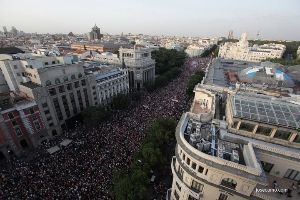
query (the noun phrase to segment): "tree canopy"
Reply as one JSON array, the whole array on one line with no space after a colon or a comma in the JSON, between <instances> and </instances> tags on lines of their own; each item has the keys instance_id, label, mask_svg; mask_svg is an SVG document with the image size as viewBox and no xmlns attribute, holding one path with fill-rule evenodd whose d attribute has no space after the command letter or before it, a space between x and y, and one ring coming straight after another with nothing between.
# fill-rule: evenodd
<instances>
[{"instance_id":1,"label":"tree canopy","mask_svg":"<svg viewBox=\"0 0 300 200\"><path fill-rule=\"evenodd\" d=\"M159 119L150 124L146 131L147 136L144 140L144 142L139 151L134 155L134 159L131 166L129 170L124 169L119 171L114 172L113 177L113 187L112 189L115 199L120 200L132 200L147 199L149 196L147 192L149 188L150 176L151 176L150 169L156 168L160 168L162 164L167 158L164 157L165 153L165 148L163 147L171 141L175 141L174 133L176 125L176 121L172 119Z\"/></svg>"},{"instance_id":2,"label":"tree canopy","mask_svg":"<svg viewBox=\"0 0 300 200\"><path fill-rule=\"evenodd\" d=\"M128 95L124 94L118 94L118 95L114 97L111 104L112 106L112 108L119 110L125 109L129 106L130 102L130 99Z\"/></svg>"},{"instance_id":3,"label":"tree canopy","mask_svg":"<svg viewBox=\"0 0 300 200\"><path fill-rule=\"evenodd\" d=\"M100 106L96 107L97 106L90 106L92 107L88 107L81 112L81 115L85 124L91 125L95 125L99 123L107 120L110 118L111 114L110 110L109 110L106 108Z\"/></svg>"},{"instance_id":4,"label":"tree canopy","mask_svg":"<svg viewBox=\"0 0 300 200\"><path fill-rule=\"evenodd\" d=\"M194 94L193 90L194 90L195 85L196 85L201 82L204 76L205 76L205 72L201 70L201 71L196 72L195 74L191 76L190 80L189 80L186 92L187 92L188 96L192 97Z\"/></svg>"},{"instance_id":5,"label":"tree canopy","mask_svg":"<svg viewBox=\"0 0 300 200\"><path fill-rule=\"evenodd\" d=\"M187 57L185 52L181 51L177 51L173 49L171 50L163 48L159 48L159 49L152 52L152 58L155 59L156 64L155 66L156 76L157 74L154 84L153 82L149 82L144 84L145 88L150 92L157 88L161 87L165 85L171 80L178 76L179 75L181 71L181 67L184 63L186 58Z\"/></svg>"}]
</instances>

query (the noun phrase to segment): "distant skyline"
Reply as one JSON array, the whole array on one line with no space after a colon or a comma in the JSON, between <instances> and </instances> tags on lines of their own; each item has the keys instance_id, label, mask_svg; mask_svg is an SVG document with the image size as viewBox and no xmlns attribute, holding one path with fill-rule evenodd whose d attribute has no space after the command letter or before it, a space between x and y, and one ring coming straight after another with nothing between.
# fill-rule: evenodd
<instances>
[{"instance_id":1,"label":"distant skyline","mask_svg":"<svg viewBox=\"0 0 300 200\"><path fill-rule=\"evenodd\" d=\"M24 1L18 0L0 0L1 11L0 14L0 30L3 31L2 27L6 26L9 31L13 25L19 30L31 33L35 32L40 33L67 33L71 32L78 34L89 32L96 22L102 33L116 34L127 33L157 35L192 36L203 37L227 36L229 30L234 30L234 38L239 38L242 32L247 32L250 39L255 39L259 30L262 39L290 40L300 40L300 0L294 0L205 0L129 0L125 1L117 0L110 1L106 0L91 0L87 1L69 0L54 0L48 1L28 0Z\"/></svg>"}]
</instances>

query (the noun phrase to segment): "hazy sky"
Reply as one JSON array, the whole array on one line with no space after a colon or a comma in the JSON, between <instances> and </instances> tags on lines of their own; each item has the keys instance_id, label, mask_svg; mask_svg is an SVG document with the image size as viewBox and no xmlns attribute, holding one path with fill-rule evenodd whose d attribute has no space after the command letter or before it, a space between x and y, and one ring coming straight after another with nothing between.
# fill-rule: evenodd
<instances>
[{"instance_id":1,"label":"hazy sky","mask_svg":"<svg viewBox=\"0 0 300 200\"><path fill-rule=\"evenodd\" d=\"M300 0L192 0L49 0L45 1L41 0L0 0L0 26L7 26L8 30L13 25L19 30L27 32L52 33L67 33L71 31L75 33L87 33L95 23L101 28L101 32L113 34L128 33L141 33L155 35L204 36L227 36L229 30L234 30L234 36L238 36L243 32L247 32L250 38L256 37L257 31L260 31L262 39L289 39L300 40Z\"/></svg>"}]
</instances>

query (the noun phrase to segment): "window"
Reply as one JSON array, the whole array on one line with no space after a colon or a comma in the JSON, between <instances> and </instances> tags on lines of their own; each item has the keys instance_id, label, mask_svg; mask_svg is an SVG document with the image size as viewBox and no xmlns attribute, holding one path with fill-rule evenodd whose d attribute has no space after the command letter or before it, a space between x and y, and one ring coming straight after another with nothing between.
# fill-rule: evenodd
<instances>
[{"instance_id":1,"label":"window","mask_svg":"<svg viewBox=\"0 0 300 200\"><path fill-rule=\"evenodd\" d=\"M220 193L218 200L227 200L228 199L228 195L224 194L225 193Z\"/></svg>"},{"instance_id":2,"label":"window","mask_svg":"<svg viewBox=\"0 0 300 200\"><path fill-rule=\"evenodd\" d=\"M49 127L51 127L55 125L51 122L50 124L49 122Z\"/></svg>"},{"instance_id":3,"label":"window","mask_svg":"<svg viewBox=\"0 0 300 200\"><path fill-rule=\"evenodd\" d=\"M262 161L261 160L261 164L264 171L270 173L270 172L272 169L274 165L274 164L269 163Z\"/></svg>"},{"instance_id":4,"label":"window","mask_svg":"<svg viewBox=\"0 0 300 200\"><path fill-rule=\"evenodd\" d=\"M14 69L18 69L18 66L16 65L14 65Z\"/></svg>"},{"instance_id":5,"label":"window","mask_svg":"<svg viewBox=\"0 0 300 200\"><path fill-rule=\"evenodd\" d=\"M51 121L52 119L52 117L50 115L48 118L47 116L47 121Z\"/></svg>"},{"instance_id":6,"label":"window","mask_svg":"<svg viewBox=\"0 0 300 200\"><path fill-rule=\"evenodd\" d=\"M39 124L38 120L37 120L33 122L36 129L36 130L40 130L41 129L40 122Z\"/></svg>"},{"instance_id":7,"label":"window","mask_svg":"<svg viewBox=\"0 0 300 200\"><path fill-rule=\"evenodd\" d=\"M73 80L76 79L75 75L71 75L71 79Z\"/></svg>"},{"instance_id":8,"label":"window","mask_svg":"<svg viewBox=\"0 0 300 200\"><path fill-rule=\"evenodd\" d=\"M190 160L191 159L187 158L187 165L190 165Z\"/></svg>"},{"instance_id":9,"label":"window","mask_svg":"<svg viewBox=\"0 0 300 200\"><path fill-rule=\"evenodd\" d=\"M197 200L197 199L190 195L189 194L188 200Z\"/></svg>"},{"instance_id":10,"label":"window","mask_svg":"<svg viewBox=\"0 0 300 200\"><path fill-rule=\"evenodd\" d=\"M15 73L18 75L16 76L21 76L20 73Z\"/></svg>"},{"instance_id":11,"label":"window","mask_svg":"<svg viewBox=\"0 0 300 200\"><path fill-rule=\"evenodd\" d=\"M15 118L14 117L13 113L8 113L8 117L11 119Z\"/></svg>"},{"instance_id":12,"label":"window","mask_svg":"<svg viewBox=\"0 0 300 200\"><path fill-rule=\"evenodd\" d=\"M185 160L185 154L183 152L183 160Z\"/></svg>"},{"instance_id":13,"label":"window","mask_svg":"<svg viewBox=\"0 0 300 200\"><path fill-rule=\"evenodd\" d=\"M67 84L67 90L72 90L72 84L70 83L71 84Z\"/></svg>"},{"instance_id":14,"label":"window","mask_svg":"<svg viewBox=\"0 0 300 200\"><path fill-rule=\"evenodd\" d=\"M174 191L174 195L176 199L177 200L179 200L180 199L178 194L176 190Z\"/></svg>"},{"instance_id":15,"label":"window","mask_svg":"<svg viewBox=\"0 0 300 200\"><path fill-rule=\"evenodd\" d=\"M55 61L52 61L52 64L55 64Z\"/></svg>"},{"instance_id":16,"label":"window","mask_svg":"<svg viewBox=\"0 0 300 200\"><path fill-rule=\"evenodd\" d=\"M45 62L45 65L48 65L48 62Z\"/></svg>"},{"instance_id":17,"label":"window","mask_svg":"<svg viewBox=\"0 0 300 200\"><path fill-rule=\"evenodd\" d=\"M59 86L59 93L61 93L65 92L65 89L63 85L61 86Z\"/></svg>"},{"instance_id":18,"label":"window","mask_svg":"<svg viewBox=\"0 0 300 200\"><path fill-rule=\"evenodd\" d=\"M78 75L78 78L81 78L82 76L82 74L80 72Z\"/></svg>"},{"instance_id":19,"label":"window","mask_svg":"<svg viewBox=\"0 0 300 200\"><path fill-rule=\"evenodd\" d=\"M48 90L49 94L52 96L56 95L56 89L54 88L52 88Z\"/></svg>"},{"instance_id":20,"label":"window","mask_svg":"<svg viewBox=\"0 0 300 200\"><path fill-rule=\"evenodd\" d=\"M34 109L32 108L29 109L30 114L33 114L34 113Z\"/></svg>"},{"instance_id":21,"label":"window","mask_svg":"<svg viewBox=\"0 0 300 200\"><path fill-rule=\"evenodd\" d=\"M78 88L79 86L79 81L76 81L75 84L75 88Z\"/></svg>"},{"instance_id":22,"label":"window","mask_svg":"<svg viewBox=\"0 0 300 200\"><path fill-rule=\"evenodd\" d=\"M95 89L97 87L93 86L92 85L92 89Z\"/></svg>"},{"instance_id":23,"label":"window","mask_svg":"<svg viewBox=\"0 0 300 200\"><path fill-rule=\"evenodd\" d=\"M12 120L12 122L13 126L17 126L18 125L16 120Z\"/></svg>"},{"instance_id":24,"label":"window","mask_svg":"<svg viewBox=\"0 0 300 200\"><path fill-rule=\"evenodd\" d=\"M46 108L48 106L47 103L43 103L42 106L44 108Z\"/></svg>"},{"instance_id":25,"label":"window","mask_svg":"<svg viewBox=\"0 0 300 200\"><path fill-rule=\"evenodd\" d=\"M183 176L184 171L183 170L179 165L178 170L179 176L182 180Z\"/></svg>"},{"instance_id":26,"label":"window","mask_svg":"<svg viewBox=\"0 0 300 200\"><path fill-rule=\"evenodd\" d=\"M51 85L51 81L49 80L46 81L46 86L50 86Z\"/></svg>"},{"instance_id":27,"label":"window","mask_svg":"<svg viewBox=\"0 0 300 200\"><path fill-rule=\"evenodd\" d=\"M226 178L221 181L221 185L223 185L224 186L235 190L237 183L236 181L230 178Z\"/></svg>"},{"instance_id":28,"label":"window","mask_svg":"<svg viewBox=\"0 0 300 200\"><path fill-rule=\"evenodd\" d=\"M197 167L196 163L192 162L192 167L195 171L196 169L196 165Z\"/></svg>"},{"instance_id":29,"label":"window","mask_svg":"<svg viewBox=\"0 0 300 200\"><path fill-rule=\"evenodd\" d=\"M60 79L56 78L55 81L56 84L59 84L60 83Z\"/></svg>"},{"instance_id":30,"label":"window","mask_svg":"<svg viewBox=\"0 0 300 200\"><path fill-rule=\"evenodd\" d=\"M203 173L204 168L201 166L198 167L198 172L201 173Z\"/></svg>"},{"instance_id":31,"label":"window","mask_svg":"<svg viewBox=\"0 0 300 200\"><path fill-rule=\"evenodd\" d=\"M45 114L49 114L50 113L49 110L45 110L44 112Z\"/></svg>"},{"instance_id":32,"label":"window","mask_svg":"<svg viewBox=\"0 0 300 200\"><path fill-rule=\"evenodd\" d=\"M277 130L275 133L274 138L276 138L284 140L288 140L291 134L290 132L285 131L281 130Z\"/></svg>"},{"instance_id":33,"label":"window","mask_svg":"<svg viewBox=\"0 0 300 200\"><path fill-rule=\"evenodd\" d=\"M87 85L86 84L86 81L85 80L81 80L82 87L83 86Z\"/></svg>"},{"instance_id":34,"label":"window","mask_svg":"<svg viewBox=\"0 0 300 200\"><path fill-rule=\"evenodd\" d=\"M292 180L299 181L300 179L300 172L295 170L289 169L288 168L287 172L286 172L284 177Z\"/></svg>"},{"instance_id":35,"label":"window","mask_svg":"<svg viewBox=\"0 0 300 200\"><path fill-rule=\"evenodd\" d=\"M16 127L15 130L15 132L18 137L22 136L22 132L20 128L18 127Z\"/></svg>"},{"instance_id":36,"label":"window","mask_svg":"<svg viewBox=\"0 0 300 200\"><path fill-rule=\"evenodd\" d=\"M176 184L176 185L179 191L181 191L181 187L180 186L177 181Z\"/></svg>"},{"instance_id":37,"label":"window","mask_svg":"<svg viewBox=\"0 0 300 200\"><path fill-rule=\"evenodd\" d=\"M66 76L63 78L64 82L67 82L68 81L68 77Z\"/></svg>"},{"instance_id":38,"label":"window","mask_svg":"<svg viewBox=\"0 0 300 200\"><path fill-rule=\"evenodd\" d=\"M194 180L192 182L191 189L197 192L202 192L203 189L203 185Z\"/></svg>"}]
</instances>

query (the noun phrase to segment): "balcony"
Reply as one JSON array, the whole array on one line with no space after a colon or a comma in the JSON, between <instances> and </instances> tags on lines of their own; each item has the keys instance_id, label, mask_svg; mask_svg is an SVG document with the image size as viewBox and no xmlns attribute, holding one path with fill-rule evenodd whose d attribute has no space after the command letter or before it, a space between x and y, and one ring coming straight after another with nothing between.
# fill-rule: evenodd
<instances>
[{"instance_id":1,"label":"balcony","mask_svg":"<svg viewBox=\"0 0 300 200\"><path fill-rule=\"evenodd\" d=\"M227 188L234 190L236 189L236 185L238 185L236 183L227 181L228 180L223 179L221 182L221 185Z\"/></svg>"}]
</instances>

